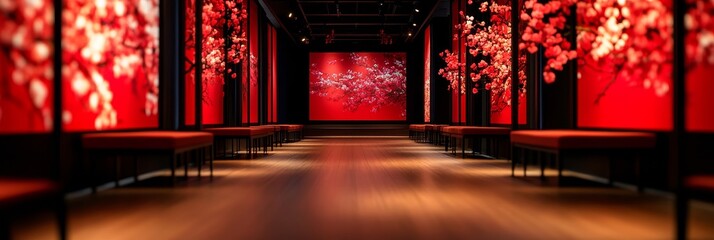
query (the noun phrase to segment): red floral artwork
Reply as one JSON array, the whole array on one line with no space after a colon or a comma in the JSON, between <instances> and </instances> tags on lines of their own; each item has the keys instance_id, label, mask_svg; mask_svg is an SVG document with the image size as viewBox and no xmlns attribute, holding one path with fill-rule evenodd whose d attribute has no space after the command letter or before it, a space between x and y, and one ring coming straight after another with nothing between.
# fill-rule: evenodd
<instances>
[{"instance_id":1,"label":"red floral artwork","mask_svg":"<svg viewBox=\"0 0 714 240\"><path fill-rule=\"evenodd\" d=\"M479 13L490 15L488 23L484 21L475 21L474 17L460 12L462 21L454 27L458 33L455 37L464 38L468 53L472 55L478 61L469 65L470 72L468 77L474 82L474 86L471 90L475 95L481 86L491 94L491 105L492 123L508 123L500 120L505 117L496 117L508 112L510 116L511 100L512 69L511 54L511 7L509 2L501 4L493 1L484 1L477 4ZM447 50L439 55L447 62L447 66L439 71L440 75L450 81L450 89L460 88L462 94L466 91L464 81L459 81L459 78L464 78L464 64L458 62L458 54L451 53ZM526 79L524 68L526 59L524 54L520 54L518 68L521 105L525 105ZM469 5L473 5L475 1L469 1ZM461 82L461 86L457 85Z\"/></svg>"},{"instance_id":2,"label":"red floral artwork","mask_svg":"<svg viewBox=\"0 0 714 240\"><path fill-rule=\"evenodd\" d=\"M64 0L62 15L62 48L63 118L65 129L69 131L79 131L158 127L158 104L159 82L158 66L159 58L159 15L158 0L96 1Z\"/></svg>"},{"instance_id":3,"label":"red floral artwork","mask_svg":"<svg viewBox=\"0 0 714 240\"><path fill-rule=\"evenodd\" d=\"M563 67L568 61L577 58L577 52L573 49L573 44L562 34L566 28L567 17L571 14L570 7L577 3L577 0L550 0L545 3L541 3L536 0L525 0L520 18L524 23L523 31L521 35L519 46L519 50L526 50L532 54L537 52L539 47L543 47L546 61L543 71L543 75L545 83L551 83L555 81L556 76L554 72L563 70Z\"/></svg>"},{"instance_id":4,"label":"red floral artwork","mask_svg":"<svg viewBox=\"0 0 714 240\"><path fill-rule=\"evenodd\" d=\"M666 130L672 128L672 115L671 91L673 50L673 19L670 0L635 1L615 0L589 0L577 2L578 82L578 125L582 127L601 127L612 128Z\"/></svg>"},{"instance_id":5,"label":"red floral artwork","mask_svg":"<svg viewBox=\"0 0 714 240\"><path fill-rule=\"evenodd\" d=\"M242 25L247 14L243 0L203 0L202 19L202 65L202 112L203 124L220 124L223 120L223 88L227 75L232 79L237 79L237 74L226 64L239 64L244 58L246 50L246 35ZM186 17L185 51L186 57L186 124L195 124L195 117L194 101L195 97L195 47L196 43L195 20L195 0L187 0ZM224 33L224 26L228 31Z\"/></svg>"},{"instance_id":6,"label":"red floral artwork","mask_svg":"<svg viewBox=\"0 0 714 240\"><path fill-rule=\"evenodd\" d=\"M686 30L685 41L686 88L686 127L688 131L705 132L714 132L714 112L710 111L714 108L714 96L707 91L714 87L714 82L711 77L714 75L714 18L714 2L710 1L705 1L687 0L687 10L685 16L685 26Z\"/></svg>"},{"instance_id":7,"label":"red floral artwork","mask_svg":"<svg viewBox=\"0 0 714 240\"><path fill-rule=\"evenodd\" d=\"M310 84L310 120L406 120L406 55L402 53L311 53Z\"/></svg>"},{"instance_id":8,"label":"red floral artwork","mask_svg":"<svg viewBox=\"0 0 714 240\"><path fill-rule=\"evenodd\" d=\"M54 11L52 1L48 0L26 1L16 1L0 0L0 134L11 133L30 133L47 132L52 129L53 120L52 116L53 102L53 57L54 53L52 43L53 39Z\"/></svg>"}]
</instances>

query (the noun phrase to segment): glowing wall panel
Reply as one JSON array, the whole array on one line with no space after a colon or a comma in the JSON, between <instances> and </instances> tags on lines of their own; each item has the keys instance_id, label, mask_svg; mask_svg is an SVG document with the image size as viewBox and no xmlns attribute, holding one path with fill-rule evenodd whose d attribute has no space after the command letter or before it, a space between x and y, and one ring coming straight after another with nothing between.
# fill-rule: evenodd
<instances>
[{"instance_id":1,"label":"glowing wall panel","mask_svg":"<svg viewBox=\"0 0 714 240\"><path fill-rule=\"evenodd\" d=\"M64 128L68 131L86 131L116 129L149 128L158 127L159 59L159 0L94 1L66 0L63 5L62 40L62 54L63 118Z\"/></svg>"},{"instance_id":2,"label":"glowing wall panel","mask_svg":"<svg viewBox=\"0 0 714 240\"><path fill-rule=\"evenodd\" d=\"M53 55L53 34L52 30L54 25L53 2L49 0L42 0L31 3L26 1L8 1L0 6L0 134L37 133L49 132L53 126Z\"/></svg>"},{"instance_id":3,"label":"glowing wall panel","mask_svg":"<svg viewBox=\"0 0 714 240\"><path fill-rule=\"evenodd\" d=\"M250 123L258 123L259 107L259 83L258 85L259 77L259 41L258 7L260 7L255 0L250 0L249 15L249 39L250 43L249 46L250 62L250 111Z\"/></svg>"},{"instance_id":4,"label":"glowing wall panel","mask_svg":"<svg viewBox=\"0 0 714 240\"><path fill-rule=\"evenodd\" d=\"M672 129L672 54L673 40L671 0L655 0L653 1L582 1L578 3L578 66L577 95L577 126L584 128L598 128L656 130L664 131ZM629 14L621 14L611 18L605 17L607 11L623 12L625 8ZM608 25L608 20L616 24Z\"/></svg>"},{"instance_id":5,"label":"glowing wall panel","mask_svg":"<svg viewBox=\"0 0 714 240\"><path fill-rule=\"evenodd\" d=\"M225 9L222 1L216 0L204 0L202 25L204 29L201 43L202 51L202 70L201 75L202 99L201 112L202 124L222 124L224 119L223 115L224 103L224 93L226 62L224 24ZM186 18L185 51L186 56L185 69L185 121L186 125L191 125L195 124L195 97L196 86L194 73L196 68L195 57L195 48L196 44L195 37L195 0L187 0Z\"/></svg>"},{"instance_id":6,"label":"glowing wall panel","mask_svg":"<svg viewBox=\"0 0 714 240\"><path fill-rule=\"evenodd\" d=\"M424 122L430 122L430 118L431 108L430 110L431 103L430 99L431 99L430 95L431 87L430 89L431 81L430 69L431 65L430 63L431 49L431 36L430 27L427 27L424 33L424 83Z\"/></svg>"},{"instance_id":7,"label":"glowing wall panel","mask_svg":"<svg viewBox=\"0 0 714 240\"><path fill-rule=\"evenodd\" d=\"M714 132L714 99L714 95L707 91L714 88L714 82L712 79L714 72L714 45L708 43L707 39L710 39L714 33L714 21L711 21L711 16L714 16L714 3L707 1L699 1L689 0L686 15L688 22L686 25L685 48L686 81L685 122L687 131L702 132Z\"/></svg>"},{"instance_id":8,"label":"glowing wall panel","mask_svg":"<svg viewBox=\"0 0 714 240\"><path fill-rule=\"evenodd\" d=\"M350 120L366 120L399 121L406 120L406 53L373 53L369 52L347 53L318 53L312 52L310 56L310 99L310 120L325 120L329 121Z\"/></svg>"}]
</instances>

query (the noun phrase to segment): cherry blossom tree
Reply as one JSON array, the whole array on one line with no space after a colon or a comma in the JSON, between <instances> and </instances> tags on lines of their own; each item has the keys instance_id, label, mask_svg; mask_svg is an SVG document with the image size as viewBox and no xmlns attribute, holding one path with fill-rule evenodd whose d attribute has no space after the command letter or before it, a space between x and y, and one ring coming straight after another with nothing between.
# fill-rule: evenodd
<instances>
[{"instance_id":1,"label":"cherry blossom tree","mask_svg":"<svg viewBox=\"0 0 714 240\"><path fill-rule=\"evenodd\" d=\"M52 44L53 35L52 31L54 23L54 8L51 0L25 1L0 0L0 123L5 118L9 119L14 118L34 123L38 119L39 124L28 124L32 129L21 129L27 131L46 131L52 129L52 107L53 61L52 57L54 52ZM24 113L15 112L10 109L3 111L3 104L13 105L13 109L29 109ZM16 130L17 126L7 126L0 126L0 129Z\"/></svg>"},{"instance_id":2,"label":"cherry blossom tree","mask_svg":"<svg viewBox=\"0 0 714 240\"><path fill-rule=\"evenodd\" d=\"M94 129L98 130L117 127L118 114L114 104L118 104L111 88L112 84L123 84L123 80L130 81L133 89L138 89L146 100L142 110L146 116L154 116L158 114L158 69L159 19L158 0L129 0L125 1L64 1L62 16L62 48L63 60L62 79L71 91L67 91L66 99L78 99L84 103L84 109L95 114ZM72 110L64 109L63 114L63 121L67 124L72 122L74 117Z\"/></svg>"},{"instance_id":3,"label":"cherry blossom tree","mask_svg":"<svg viewBox=\"0 0 714 240\"><path fill-rule=\"evenodd\" d=\"M577 2L578 34L577 38L578 48L579 64L612 75L607 85L601 91L595 101L596 104L604 97L608 89L620 79L628 81L628 85L653 90L656 95L662 97L670 91L671 77L671 64L673 56L673 17L671 12L661 0L643 1L608 0L587 0Z\"/></svg>"},{"instance_id":4,"label":"cherry blossom tree","mask_svg":"<svg viewBox=\"0 0 714 240\"><path fill-rule=\"evenodd\" d=\"M309 72L316 81L311 81L310 88L310 94L326 97L333 101L341 101L345 110L353 112L362 106L369 106L371 112L376 112L385 105L395 104L403 108L402 116L406 116L406 60L402 54L385 54L385 59L381 62L366 55L357 53L350 53L348 59L333 60L327 64L332 65L339 64L349 67L345 72L326 74L313 63ZM329 90L337 90L337 94Z\"/></svg>"}]
</instances>

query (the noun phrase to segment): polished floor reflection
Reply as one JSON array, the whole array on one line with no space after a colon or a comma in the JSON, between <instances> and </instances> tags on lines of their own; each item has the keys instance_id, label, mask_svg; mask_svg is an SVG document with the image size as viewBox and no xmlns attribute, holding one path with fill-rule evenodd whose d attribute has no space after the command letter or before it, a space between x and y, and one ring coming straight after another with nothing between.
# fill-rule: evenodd
<instances>
[{"instance_id":1,"label":"polished floor reflection","mask_svg":"<svg viewBox=\"0 0 714 240\"><path fill-rule=\"evenodd\" d=\"M217 162L216 178L212 181L194 178L185 184L172 188L151 186L146 184L132 185L70 200L70 239L667 239L673 236L673 200L662 194L638 194L634 191L600 186L558 187L540 184L536 179L510 178L510 164L503 160L462 159L443 154L442 148L412 142L404 138L322 138L287 144L266 157L253 160L230 160ZM711 205L694 202L690 235L695 238L714 238L714 209ZM28 221L15 229L19 239L41 239L51 236L50 221Z\"/></svg>"}]
</instances>

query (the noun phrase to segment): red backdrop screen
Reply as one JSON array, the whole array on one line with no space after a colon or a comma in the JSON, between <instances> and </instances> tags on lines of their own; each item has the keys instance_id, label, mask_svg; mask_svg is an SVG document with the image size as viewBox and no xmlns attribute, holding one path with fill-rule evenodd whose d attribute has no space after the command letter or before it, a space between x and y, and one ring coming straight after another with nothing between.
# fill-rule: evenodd
<instances>
[{"instance_id":1,"label":"red backdrop screen","mask_svg":"<svg viewBox=\"0 0 714 240\"><path fill-rule=\"evenodd\" d=\"M686 101L686 105L685 109L686 113L685 121L687 130L697 132L714 132L714 95L709 93L708 90L714 88L714 81L711 80L714 74L714 45L708 41L714 34L714 21L710 20L714 13L714 4L710 1L699 1L689 0L686 15L688 22L686 25L685 48L686 55Z\"/></svg>"},{"instance_id":2,"label":"red backdrop screen","mask_svg":"<svg viewBox=\"0 0 714 240\"><path fill-rule=\"evenodd\" d=\"M114 129L153 128L158 127L159 61L159 0L94 1L66 0L63 5L62 40L62 54L63 118L64 128L68 131L85 131Z\"/></svg>"},{"instance_id":3,"label":"red backdrop screen","mask_svg":"<svg viewBox=\"0 0 714 240\"><path fill-rule=\"evenodd\" d=\"M582 1L578 3L577 15L578 21L578 46L577 117L578 127L595 128L629 129L666 131L672 129L672 58L673 38L671 0L655 0L653 1L609 1L603 6L592 1ZM627 14L607 15L614 11L622 12L623 8Z\"/></svg>"},{"instance_id":4,"label":"red backdrop screen","mask_svg":"<svg viewBox=\"0 0 714 240\"><path fill-rule=\"evenodd\" d=\"M310 111L310 120L331 121L351 120L356 121L406 121L406 53L344 52L318 53L312 52L310 56L310 93L309 97Z\"/></svg>"},{"instance_id":5,"label":"red backdrop screen","mask_svg":"<svg viewBox=\"0 0 714 240\"><path fill-rule=\"evenodd\" d=\"M53 33L54 17L52 0L42 0L31 3L27 1L7 1L0 5L0 134L35 133L49 132L52 128L53 120L52 114L54 89L53 84Z\"/></svg>"}]
</instances>

